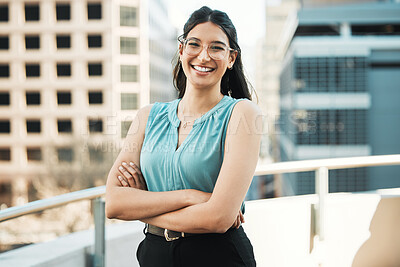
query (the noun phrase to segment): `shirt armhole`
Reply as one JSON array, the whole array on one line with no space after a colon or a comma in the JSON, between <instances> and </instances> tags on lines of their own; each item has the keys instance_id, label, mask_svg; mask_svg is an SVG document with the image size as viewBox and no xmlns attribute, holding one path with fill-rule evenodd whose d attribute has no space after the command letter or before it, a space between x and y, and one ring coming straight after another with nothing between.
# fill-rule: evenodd
<instances>
[{"instance_id":1,"label":"shirt armhole","mask_svg":"<svg viewBox=\"0 0 400 267\"><path fill-rule=\"evenodd\" d=\"M237 103L241 101L246 100L246 99L242 98L244 99L239 99L234 102L236 103L234 103L230 106L228 110L228 114L227 116L228 118L225 123L223 132L222 137L221 152L222 150L222 161L224 158L225 145L227 130L228 126L233 112L233 110Z\"/></svg>"},{"instance_id":2,"label":"shirt armhole","mask_svg":"<svg viewBox=\"0 0 400 267\"><path fill-rule=\"evenodd\" d=\"M160 106L159 104L160 104L159 102L155 102L152 107L149 113L146 124L145 133L145 140L149 130L150 129L155 117L156 116L158 112L157 112Z\"/></svg>"}]
</instances>

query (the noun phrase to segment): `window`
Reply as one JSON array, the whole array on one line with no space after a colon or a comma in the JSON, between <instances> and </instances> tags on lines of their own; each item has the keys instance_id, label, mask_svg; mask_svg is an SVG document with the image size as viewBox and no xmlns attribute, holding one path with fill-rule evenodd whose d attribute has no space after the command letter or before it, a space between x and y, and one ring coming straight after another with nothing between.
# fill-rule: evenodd
<instances>
[{"instance_id":1,"label":"window","mask_svg":"<svg viewBox=\"0 0 400 267\"><path fill-rule=\"evenodd\" d=\"M137 38L127 37L120 37L120 53L123 54L137 54Z\"/></svg>"},{"instance_id":2,"label":"window","mask_svg":"<svg viewBox=\"0 0 400 267\"><path fill-rule=\"evenodd\" d=\"M40 37L38 35L32 36L33 35L29 36L26 35L25 38L25 48L28 49L39 49L40 47Z\"/></svg>"},{"instance_id":3,"label":"window","mask_svg":"<svg viewBox=\"0 0 400 267\"><path fill-rule=\"evenodd\" d=\"M102 149L97 149L93 147L89 147L89 158L91 163L102 163L104 160L104 153L100 150Z\"/></svg>"},{"instance_id":4,"label":"window","mask_svg":"<svg viewBox=\"0 0 400 267\"><path fill-rule=\"evenodd\" d=\"M41 131L41 124L40 120L26 120L26 127L27 133L40 133Z\"/></svg>"},{"instance_id":5,"label":"window","mask_svg":"<svg viewBox=\"0 0 400 267\"><path fill-rule=\"evenodd\" d=\"M8 120L0 120L0 134L3 133L10 133L10 121Z\"/></svg>"},{"instance_id":6,"label":"window","mask_svg":"<svg viewBox=\"0 0 400 267\"><path fill-rule=\"evenodd\" d=\"M39 11L40 9L38 4L25 4L25 21L39 21L40 17Z\"/></svg>"},{"instance_id":7,"label":"window","mask_svg":"<svg viewBox=\"0 0 400 267\"><path fill-rule=\"evenodd\" d=\"M70 4L68 3L57 3L56 6L56 17L57 21L64 20L70 20Z\"/></svg>"},{"instance_id":8,"label":"window","mask_svg":"<svg viewBox=\"0 0 400 267\"><path fill-rule=\"evenodd\" d=\"M367 123L367 110L359 109L344 109L342 110L309 110L305 111L301 119L296 121L298 129L296 136L295 143L302 145L321 145L362 145L367 144L367 137L366 133Z\"/></svg>"},{"instance_id":9,"label":"window","mask_svg":"<svg viewBox=\"0 0 400 267\"><path fill-rule=\"evenodd\" d=\"M98 48L102 47L102 36L97 34L96 35L94 34L92 35L90 34L87 36L88 48Z\"/></svg>"},{"instance_id":10,"label":"window","mask_svg":"<svg viewBox=\"0 0 400 267\"><path fill-rule=\"evenodd\" d=\"M102 8L101 3L88 3L87 7L88 17L89 20L97 20L102 18Z\"/></svg>"},{"instance_id":11,"label":"window","mask_svg":"<svg viewBox=\"0 0 400 267\"><path fill-rule=\"evenodd\" d=\"M88 75L91 76L101 76L102 74L102 64L100 63L88 63Z\"/></svg>"},{"instance_id":12,"label":"window","mask_svg":"<svg viewBox=\"0 0 400 267\"><path fill-rule=\"evenodd\" d=\"M71 148L58 148L57 151L58 161L61 162L72 162L74 157L73 149Z\"/></svg>"},{"instance_id":13,"label":"window","mask_svg":"<svg viewBox=\"0 0 400 267\"><path fill-rule=\"evenodd\" d=\"M71 98L71 92L59 92L61 91L57 92L57 104L60 105L70 105L72 103Z\"/></svg>"},{"instance_id":14,"label":"window","mask_svg":"<svg viewBox=\"0 0 400 267\"><path fill-rule=\"evenodd\" d=\"M369 24L365 25L351 25L351 31L352 35L359 36L396 36L400 35L400 24Z\"/></svg>"},{"instance_id":15,"label":"window","mask_svg":"<svg viewBox=\"0 0 400 267\"><path fill-rule=\"evenodd\" d=\"M366 57L303 57L299 58L295 58L294 65L295 77L298 81L297 92L363 92L367 91L368 61ZM283 83L286 78L282 78Z\"/></svg>"},{"instance_id":16,"label":"window","mask_svg":"<svg viewBox=\"0 0 400 267\"><path fill-rule=\"evenodd\" d=\"M90 105L93 104L102 104L103 102L103 93L101 91L97 92L93 91L89 91L91 92L88 92L88 101Z\"/></svg>"},{"instance_id":17,"label":"window","mask_svg":"<svg viewBox=\"0 0 400 267\"><path fill-rule=\"evenodd\" d=\"M5 78L10 76L9 64L0 64L0 78Z\"/></svg>"},{"instance_id":18,"label":"window","mask_svg":"<svg viewBox=\"0 0 400 267\"><path fill-rule=\"evenodd\" d=\"M57 63L57 76L60 77L67 77L71 76L71 64L67 63Z\"/></svg>"},{"instance_id":19,"label":"window","mask_svg":"<svg viewBox=\"0 0 400 267\"><path fill-rule=\"evenodd\" d=\"M137 11L136 7L121 6L120 9L120 26L138 26L137 19Z\"/></svg>"},{"instance_id":20,"label":"window","mask_svg":"<svg viewBox=\"0 0 400 267\"><path fill-rule=\"evenodd\" d=\"M41 104L40 93L41 92L26 92L26 105L39 105Z\"/></svg>"},{"instance_id":21,"label":"window","mask_svg":"<svg viewBox=\"0 0 400 267\"><path fill-rule=\"evenodd\" d=\"M133 93L121 93L121 110L133 110L138 108L137 94Z\"/></svg>"},{"instance_id":22,"label":"window","mask_svg":"<svg viewBox=\"0 0 400 267\"><path fill-rule=\"evenodd\" d=\"M70 35L57 35L56 37L56 41L57 49L67 48L71 48L71 40Z\"/></svg>"},{"instance_id":23,"label":"window","mask_svg":"<svg viewBox=\"0 0 400 267\"><path fill-rule=\"evenodd\" d=\"M10 96L9 92L0 92L0 106L9 106L10 104Z\"/></svg>"},{"instance_id":24,"label":"window","mask_svg":"<svg viewBox=\"0 0 400 267\"><path fill-rule=\"evenodd\" d=\"M9 9L7 4L0 4L0 22L7 22L9 19Z\"/></svg>"},{"instance_id":25,"label":"window","mask_svg":"<svg viewBox=\"0 0 400 267\"><path fill-rule=\"evenodd\" d=\"M61 119L57 121L58 133L72 133L72 121L68 119Z\"/></svg>"},{"instance_id":26,"label":"window","mask_svg":"<svg viewBox=\"0 0 400 267\"><path fill-rule=\"evenodd\" d=\"M26 77L39 77L40 75L40 65L35 63L27 63L25 66L26 73Z\"/></svg>"},{"instance_id":27,"label":"window","mask_svg":"<svg viewBox=\"0 0 400 267\"><path fill-rule=\"evenodd\" d=\"M103 130L103 121L100 119L89 119L88 122L89 132L92 133L101 133Z\"/></svg>"},{"instance_id":28,"label":"window","mask_svg":"<svg viewBox=\"0 0 400 267\"><path fill-rule=\"evenodd\" d=\"M122 121L121 124L121 138L125 138L129 130L130 126L132 122L133 121Z\"/></svg>"},{"instance_id":29,"label":"window","mask_svg":"<svg viewBox=\"0 0 400 267\"><path fill-rule=\"evenodd\" d=\"M0 50L8 50L9 48L9 37L7 36L0 36Z\"/></svg>"},{"instance_id":30,"label":"window","mask_svg":"<svg viewBox=\"0 0 400 267\"><path fill-rule=\"evenodd\" d=\"M138 80L137 66L135 65L121 65L120 72L121 70L121 82L137 82Z\"/></svg>"},{"instance_id":31,"label":"window","mask_svg":"<svg viewBox=\"0 0 400 267\"><path fill-rule=\"evenodd\" d=\"M6 148L2 147L1 149L0 147L0 161L11 161L11 152L10 148Z\"/></svg>"},{"instance_id":32,"label":"window","mask_svg":"<svg viewBox=\"0 0 400 267\"><path fill-rule=\"evenodd\" d=\"M30 161L41 161L42 159L42 152L40 148L27 148L26 152L27 156L27 160Z\"/></svg>"}]
</instances>

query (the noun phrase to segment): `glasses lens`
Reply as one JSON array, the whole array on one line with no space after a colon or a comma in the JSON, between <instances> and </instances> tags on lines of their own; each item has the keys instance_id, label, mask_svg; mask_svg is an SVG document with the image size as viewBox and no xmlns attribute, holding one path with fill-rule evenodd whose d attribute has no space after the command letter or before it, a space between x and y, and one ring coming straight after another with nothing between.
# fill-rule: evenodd
<instances>
[{"instance_id":1,"label":"glasses lens","mask_svg":"<svg viewBox=\"0 0 400 267\"><path fill-rule=\"evenodd\" d=\"M187 39L185 46L185 50L187 54L195 56L195 55L199 54L202 48L202 44L198 41L197 40L189 39L188 41Z\"/></svg>"},{"instance_id":2,"label":"glasses lens","mask_svg":"<svg viewBox=\"0 0 400 267\"><path fill-rule=\"evenodd\" d=\"M213 43L208 46L208 53L210 57L216 60L220 60L224 58L225 57L228 50L228 48L223 44L217 43ZM203 44L198 40L194 39L187 39L184 46L185 51L188 55L195 56L196 56L200 53L203 48Z\"/></svg>"},{"instance_id":3,"label":"glasses lens","mask_svg":"<svg viewBox=\"0 0 400 267\"><path fill-rule=\"evenodd\" d=\"M209 56L213 58L214 59L219 60L224 58L226 54L227 50L226 46L222 45L224 44L220 44L216 43L218 44L210 44L208 48L208 50Z\"/></svg>"}]
</instances>

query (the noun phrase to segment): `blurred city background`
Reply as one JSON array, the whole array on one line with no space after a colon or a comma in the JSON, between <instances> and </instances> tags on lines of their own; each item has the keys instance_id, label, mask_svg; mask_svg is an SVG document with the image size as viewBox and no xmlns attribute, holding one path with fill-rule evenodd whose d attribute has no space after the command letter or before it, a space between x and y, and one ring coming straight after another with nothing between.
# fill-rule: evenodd
<instances>
[{"instance_id":1,"label":"blurred city background","mask_svg":"<svg viewBox=\"0 0 400 267\"><path fill-rule=\"evenodd\" d=\"M237 29L247 75L256 92L254 99L262 109L264 126L259 164L290 161L345 157L396 154L400 152L400 0L267 0L241 1L137 0L0 0L0 210L69 192L104 185L109 170L120 149L136 111L141 107L157 101L170 101L178 96L172 82L172 67L178 47L177 39L190 13L204 5L227 12ZM63 235L92 227L91 203L79 202L62 207L0 223L0 252L34 243L51 240ZM330 171L329 192L357 192L400 187L400 166L343 169ZM293 173L255 176L247 196L248 200L306 195L315 193L314 172Z\"/></svg>"}]
</instances>

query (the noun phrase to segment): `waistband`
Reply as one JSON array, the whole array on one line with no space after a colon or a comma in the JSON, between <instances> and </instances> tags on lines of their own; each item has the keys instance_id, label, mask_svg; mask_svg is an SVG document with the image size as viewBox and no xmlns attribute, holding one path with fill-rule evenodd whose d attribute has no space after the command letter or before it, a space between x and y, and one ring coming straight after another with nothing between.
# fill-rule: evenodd
<instances>
[{"instance_id":1,"label":"waistband","mask_svg":"<svg viewBox=\"0 0 400 267\"><path fill-rule=\"evenodd\" d=\"M187 233L174 231L158 227L150 224L146 224L146 233L148 233L162 237L163 237L167 240L165 241L173 241L178 239L181 238L198 235L198 234Z\"/></svg>"}]
</instances>

